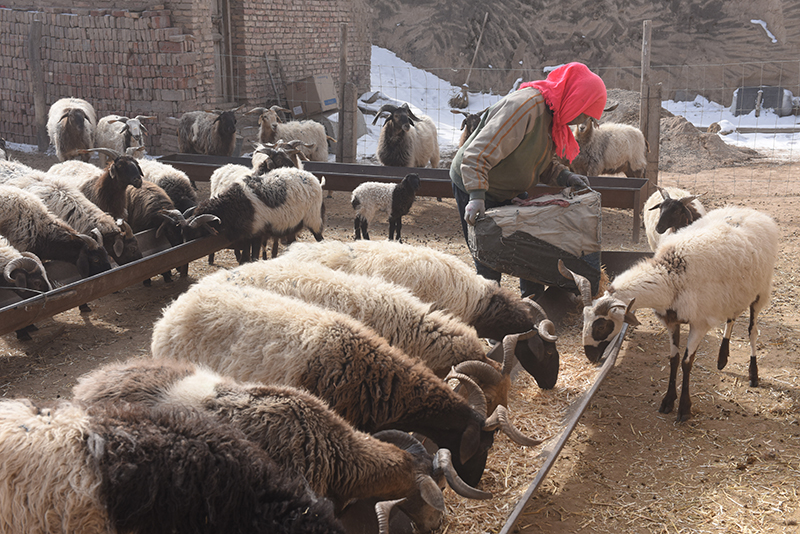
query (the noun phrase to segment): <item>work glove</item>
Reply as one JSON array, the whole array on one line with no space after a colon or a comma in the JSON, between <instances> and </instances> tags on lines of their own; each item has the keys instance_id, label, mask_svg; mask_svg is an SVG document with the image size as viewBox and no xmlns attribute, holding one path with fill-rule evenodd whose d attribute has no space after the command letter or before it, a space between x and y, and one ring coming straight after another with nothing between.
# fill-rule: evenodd
<instances>
[{"instance_id":1,"label":"work glove","mask_svg":"<svg viewBox=\"0 0 800 534\"><path fill-rule=\"evenodd\" d=\"M483 216L485 213L485 204L484 200L480 199L474 199L470 200L465 209L464 217L467 223L474 226L476 220L478 216Z\"/></svg>"},{"instance_id":2,"label":"work glove","mask_svg":"<svg viewBox=\"0 0 800 534\"><path fill-rule=\"evenodd\" d=\"M588 177L579 174L571 173L566 176L565 185L567 187L572 187L577 190L585 189L589 187Z\"/></svg>"}]
</instances>

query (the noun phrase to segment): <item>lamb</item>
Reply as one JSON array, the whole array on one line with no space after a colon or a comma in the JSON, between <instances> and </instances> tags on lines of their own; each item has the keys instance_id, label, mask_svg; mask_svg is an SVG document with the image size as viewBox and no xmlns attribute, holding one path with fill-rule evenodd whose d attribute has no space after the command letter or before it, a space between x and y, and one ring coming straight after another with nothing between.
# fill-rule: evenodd
<instances>
[{"instance_id":1,"label":"lamb","mask_svg":"<svg viewBox=\"0 0 800 534\"><path fill-rule=\"evenodd\" d=\"M402 217L408 214L416 197L416 192L420 186L419 174L409 173L397 184L374 182L363 182L354 189L351 196L351 204L356 213L354 222L355 234L355 239L369 239L368 230L369 223L375 220L378 212L383 212L389 214L389 239L394 240L396 231L397 241L401 242Z\"/></svg>"},{"instance_id":2,"label":"lamb","mask_svg":"<svg viewBox=\"0 0 800 534\"><path fill-rule=\"evenodd\" d=\"M600 125L596 119L589 117L582 123L576 126L574 132L575 138L580 147L580 153L569 165L572 171L587 176L598 176L605 173L614 174L622 172L629 177L643 177L647 166L646 154L647 150L646 140L639 129L630 125L615 123L605 123Z\"/></svg>"},{"instance_id":3,"label":"lamb","mask_svg":"<svg viewBox=\"0 0 800 534\"><path fill-rule=\"evenodd\" d=\"M186 360L208 366L213 370L237 380L304 388L327 402L334 411L359 430L370 433L390 429L420 432L440 447L456 452L453 462L456 471L467 484L475 486L481 478L494 433L505 410L501 405L487 420L485 397L476 384L471 383L471 403L465 401L424 365L391 346L371 329L348 316L266 290L203 279L177 298L165 311L154 327L151 345L152 357ZM540 443L525 437L523 445Z\"/></svg>"},{"instance_id":4,"label":"lamb","mask_svg":"<svg viewBox=\"0 0 800 534\"><path fill-rule=\"evenodd\" d=\"M256 253L242 253L242 262L258 257L258 250L265 234L273 237L294 236L307 227L318 241L323 239L324 213L323 193L324 177L321 183L311 172L291 167L275 169L262 176L249 174L242 178L236 178L230 186L219 194L199 203L194 212L195 216L209 214L216 216L221 221L221 230L228 239L235 243L252 243ZM195 237L191 231L188 237Z\"/></svg>"},{"instance_id":5,"label":"lamb","mask_svg":"<svg viewBox=\"0 0 800 534\"><path fill-rule=\"evenodd\" d=\"M75 264L82 277L87 277L111 269L108 255L103 247L90 237L79 233L49 212L40 199L31 193L12 186L0 185L0 234L6 237L10 244L19 250L33 253L42 260L61 260Z\"/></svg>"},{"instance_id":6,"label":"lamb","mask_svg":"<svg viewBox=\"0 0 800 534\"><path fill-rule=\"evenodd\" d=\"M236 120L235 113L239 108L235 110L225 111L220 113L201 111L188 112L183 114L180 119L178 131L179 152L183 153L215 155L222 156L232 156L236 143Z\"/></svg>"},{"instance_id":7,"label":"lamb","mask_svg":"<svg viewBox=\"0 0 800 534\"><path fill-rule=\"evenodd\" d=\"M520 363L536 380L540 387L547 389L554 387L558 377L559 361L554 324L548 320L543 310L531 299L524 299L475 273L474 268L456 257L430 248L402 244L391 241L372 241L362 240L349 243L328 240L315 244L298 242L289 247L284 256L295 261L317 262L334 269L356 274L375 275L408 288L419 299L433 304L435 308L449 312L476 329L478 336L501 340L508 335L536 330L537 334L526 339L516 347L515 354Z\"/></svg>"},{"instance_id":8,"label":"lamb","mask_svg":"<svg viewBox=\"0 0 800 534\"><path fill-rule=\"evenodd\" d=\"M47 174L51 176L60 176L71 180L90 201L115 218L127 219L126 198L126 190L128 186L135 188L141 187L142 181L142 171L137 159L130 156L121 155L112 150L101 148L94 148L86 152L95 151L104 153L113 158L113 162L109 163L104 169L100 170L89 164L82 164L78 162L55 165L48 170Z\"/></svg>"},{"instance_id":9,"label":"lamb","mask_svg":"<svg viewBox=\"0 0 800 534\"><path fill-rule=\"evenodd\" d=\"M559 269L566 277L574 280L580 289L584 304L584 350L590 361L597 361L625 322L637 325L634 309L651 307L670 333L670 376L668 389L658 411L662 413L671 413L676 397L676 378L679 362L683 373L683 382L677 416L677 421L684 421L691 417L691 401L689 391L689 377L698 346L707 332L720 322L727 322L717 366L721 370L728 360L730 331L734 320L748 307L750 311L749 335L751 348L749 372L750 386L758 386L756 351L758 314L769 302L772 276L777 256L779 229L771 217L752 209L730 206L714 210L680 231L663 239L653 257L642 261L616 277L604 295L592 302L588 281L559 264ZM683 359L679 358L680 326L688 322L690 328Z\"/></svg>"},{"instance_id":10,"label":"lamb","mask_svg":"<svg viewBox=\"0 0 800 534\"><path fill-rule=\"evenodd\" d=\"M484 109L474 114L461 110L451 109L451 113L456 114L461 114L465 117L462 122L460 129L462 133L459 139L458 147L461 147L477 128L480 123L482 115L489 109L484 107Z\"/></svg>"},{"instance_id":11,"label":"lamb","mask_svg":"<svg viewBox=\"0 0 800 534\"><path fill-rule=\"evenodd\" d=\"M193 184L186 173L172 166L153 159L139 159L138 162L142 170L143 179L151 182L162 188L169 197L177 210L183 213L198 205L197 188Z\"/></svg>"},{"instance_id":12,"label":"lamb","mask_svg":"<svg viewBox=\"0 0 800 534\"><path fill-rule=\"evenodd\" d=\"M308 490L303 480L278 467L264 451L244 437L243 433L198 411L168 407L151 408L133 404L83 406L62 401L50 410L23 399L0 401L0 519L0 530L27 534L146 532L150 534L192 534L213 532L311 534L344 533L329 501L318 498Z\"/></svg>"},{"instance_id":13,"label":"lamb","mask_svg":"<svg viewBox=\"0 0 800 534\"><path fill-rule=\"evenodd\" d=\"M418 117L411 111L408 104L405 103L399 107L389 104L385 104L381 107L373 120L373 125L385 113L389 113L379 135L377 155L378 161L384 166L415 167L424 167L430 162L432 168L438 167L440 157L438 139L436 127L431 118L425 115Z\"/></svg>"},{"instance_id":14,"label":"lamb","mask_svg":"<svg viewBox=\"0 0 800 534\"><path fill-rule=\"evenodd\" d=\"M144 147L144 140L147 130L141 122L142 120L156 119L156 116L138 115L134 118L111 114L99 119L95 132L95 141L94 146L111 149L121 154L126 154L129 148ZM99 157L101 167L106 167L108 155L100 152Z\"/></svg>"},{"instance_id":15,"label":"lamb","mask_svg":"<svg viewBox=\"0 0 800 534\"><path fill-rule=\"evenodd\" d=\"M245 114L259 114L259 142L263 144L273 144L281 140L288 142L298 140L303 143L300 149L304 157L311 161L328 161L328 137L323 125L313 120L292 121L284 123L279 118L277 112L289 112L290 110L277 106L269 108L258 107L252 109Z\"/></svg>"},{"instance_id":16,"label":"lamb","mask_svg":"<svg viewBox=\"0 0 800 534\"><path fill-rule=\"evenodd\" d=\"M195 408L239 429L252 441L268 452L272 459L305 478L314 492L331 500L338 516L351 500L374 498L385 500L406 499L418 505L420 509L404 506L420 530L429 531L438 527L443 516L444 502L438 483L451 479L455 490L469 497L487 495L463 484L441 454L434 459L417 440L406 433L391 430L380 432L372 436L355 430L318 398L302 390L290 387L240 383L189 363L170 360L135 359L120 363L107 365L80 378L73 390L75 399L88 404L129 402Z\"/></svg>"},{"instance_id":17,"label":"lamb","mask_svg":"<svg viewBox=\"0 0 800 534\"><path fill-rule=\"evenodd\" d=\"M4 237L0 234L0 269L3 273L4 283L0 280L0 286L6 285L13 288L28 289L38 292L44 292L52 290L52 286L49 280L45 269L40 259L35 255L29 252L20 252Z\"/></svg>"},{"instance_id":18,"label":"lamb","mask_svg":"<svg viewBox=\"0 0 800 534\"><path fill-rule=\"evenodd\" d=\"M94 139L97 122L96 113L92 105L85 100L74 98L62 98L54 103L49 109L46 127L50 141L55 147L59 161L78 158L88 162L90 158L90 153L78 153L77 149L88 149L94 146Z\"/></svg>"},{"instance_id":19,"label":"lamb","mask_svg":"<svg viewBox=\"0 0 800 534\"><path fill-rule=\"evenodd\" d=\"M643 208L643 220L650 249L655 251L662 237L668 235L690 224L706 214L705 209L696 196L687 191L674 187L658 188L658 191L654 192L646 201Z\"/></svg>"}]
</instances>

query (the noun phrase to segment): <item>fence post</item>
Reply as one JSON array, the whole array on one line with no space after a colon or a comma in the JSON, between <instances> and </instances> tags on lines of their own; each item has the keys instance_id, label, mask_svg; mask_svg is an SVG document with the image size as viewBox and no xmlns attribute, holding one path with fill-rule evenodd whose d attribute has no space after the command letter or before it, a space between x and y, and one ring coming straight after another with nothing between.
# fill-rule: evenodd
<instances>
[{"instance_id":1,"label":"fence post","mask_svg":"<svg viewBox=\"0 0 800 534\"><path fill-rule=\"evenodd\" d=\"M640 121L639 126L650 148L646 155L647 163L644 177L648 179L647 197L654 192L658 183L658 170L661 104L661 84L653 85L650 80L650 54L652 31L652 21L647 19L643 23L642 66L640 92Z\"/></svg>"},{"instance_id":2,"label":"fence post","mask_svg":"<svg viewBox=\"0 0 800 534\"><path fill-rule=\"evenodd\" d=\"M32 78L32 85L36 130L37 143L39 152L45 152L49 146L49 138L46 129L46 124L47 120L44 75L41 63L41 54L42 20L33 20L31 26L29 37L29 48L30 70Z\"/></svg>"},{"instance_id":3,"label":"fence post","mask_svg":"<svg viewBox=\"0 0 800 534\"><path fill-rule=\"evenodd\" d=\"M347 34L347 23L340 24L340 57L339 80L339 113L338 130L336 152L336 162L344 162L345 128L344 112L345 98L345 88L348 79L347 48L348 39Z\"/></svg>"},{"instance_id":4,"label":"fence post","mask_svg":"<svg viewBox=\"0 0 800 534\"><path fill-rule=\"evenodd\" d=\"M357 113L357 89L355 84L349 82L344 85L344 95L340 112L341 135L338 143L337 152L341 148L342 163L355 163L357 154L356 149Z\"/></svg>"}]
</instances>

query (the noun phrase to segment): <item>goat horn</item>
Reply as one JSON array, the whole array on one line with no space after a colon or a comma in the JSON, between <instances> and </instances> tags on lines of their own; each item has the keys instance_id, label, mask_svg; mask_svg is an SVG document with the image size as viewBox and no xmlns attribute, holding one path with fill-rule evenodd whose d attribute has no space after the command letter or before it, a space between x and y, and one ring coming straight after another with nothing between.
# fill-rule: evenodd
<instances>
[{"instance_id":1,"label":"goat horn","mask_svg":"<svg viewBox=\"0 0 800 534\"><path fill-rule=\"evenodd\" d=\"M467 360L460 363L453 367L453 371L472 377L481 382L492 385L498 384L503 379L503 375L488 363L477 360Z\"/></svg>"},{"instance_id":2,"label":"goat horn","mask_svg":"<svg viewBox=\"0 0 800 534\"><path fill-rule=\"evenodd\" d=\"M380 501L375 504L375 510L378 521L378 528L379 534L389 534L389 517L392 509L397 505L405 501L406 498L388 501Z\"/></svg>"},{"instance_id":3,"label":"goat horn","mask_svg":"<svg viewBox=\"0 0 800 534\"><path fill-rule=\"evenodd\" d=\"M669 199L671 198L668 192L668 191L661 187L659 187L657 186L659 192L664 200Z\"/></svg>"},{"instance_id":4,"label":"goat horn","mask_svg":"<svg viewBox=\"0 0 800 534\"><path fill-rule=\"evenodd\" d=\"M244 113L246 115L259 114L259 115L264 112L267 111L267 108L261 107L256 107Z\"/></svg>"},{"instance_id":5,"label":"goat horn","mask_svg":"<svg viewBox=\"0 0 800 534\"><path fill-rule=\"evenodd\" d=\"M46 270L40 258L36 255L30 252L26 251L22 251L21 254L23 256L32 259L36 264L40 270L49 290L53 290L53 287L47 276ZM34 272L32 270L28 272Z\"/></svg>"},{"instance_id":6,"label":"goat horn","mask_svg":"<svg viewBox=\"0 0 800 534\"><path fill-rule=\"evenodd\" d=\"M516 363L515 349L520 337L524 334L509 334L504 337L502 341L504 355L503 360L502 375L510 375L511 371ZM534 332L532 329L528 333ZM531 336L526 336L525 339L526 339Z\"/></svg>"},{"instance_id":7,"label":"goat horn","mask_svg":"<svg viewBox=\"0 0 800 534\"><path fill-rule=\"evenodd\" d=\"M134 118L137 120L147 120L156 119L157 117L158 116L139 115L138 115Z\"/></svg>"},{"instance_id":8,"label":"goat horn","mask_svg":"<svg viewBox=\"0 0 800 534\"><path fill-rule=\"evenodd\" d=\"M485 418L487 409L487 403L484 392L482 390L469 376L457 372L453 367L445 378L445 383L451 379L456 379L460 381L467 390L468 394L468 401L471 407Z\"/></svg>"},{"instance_id":9,"label":"goat horn","mask_svg":"<svg viewBox=\"0 0 800 534\"><path fill-rule=\"evenodd\" d=\"M547 317L546 313L539 303L529 297L523 300L533 308L540 315L536 318L539 319L538 326L539 336L548 341L553 342L557 341L557 336L555 336L555 325Z\"/></svg>"},{"instance_id":10,"label":"goat horn","mask_svg":"<svg viewBox=\"0 0 800 534\"><path fill-rule=\"evenodd\" d=\"M217 230L211 227L209 223L214 222L221 222L217 216L210 214L202 214L192 218L188 223L189 228L193 228L194 229L200 226L204 227L209 231L211 235L216 235L218 234Z\"/></svg>"},{"instance_id":11,"label":"goat horn","mask_svg":"<svg viewBox=\"0 0 800 534\"><path fill-rule=\"evenodd\" d=\"M503 405L498 405L493 414L485 421L484 430L493 430L497 428L501 428L505 434L517 444L525 446L536 446L542 443L542 440L536 440L525 435L508 420L508 411Z\"/></svg>"},{"instance_id":12,"label":"goat horn","mask_svg":"<svg viewBox=\"0 0 800 534\"><path fill-rule=\"evenodd\" d=\"M90 149L80 149L78 153L82 153L97 152L103 154L115 160L121 156L121 154L113 149L102 147L95 147Z\"/></svg>"},{"instance_id":13,"label":"goat horn","mask_svg":"<svg viewBox=\"0 0 800 534\"><path fill-rule=\"evenodd\" d=\"M685 206L687 205L696 199L697 199L697 195L691 195L689 196L683 197L679 199L681 203Z\"/></svg>"},{"instance_id":14,"label":"goat horn","mask_svg":"<svg viewBox=\"0 0 800 534\"><path fill-rule=\"evenodd\" d=\"M461 114L465 116L465 117L469 116L469 112L467 112L462 110L450 109L451 113L456 114Z\"/></svg>"},{"instance_id":15,"label":"goat horn","mask_svg":"<svg viewBox=\"0 0 800 534\"><path fill-rule=\"evenodd\" d=\"M132 229L128 223L123 219L119 218L116 222L123 232L126 238L130 238L133 237L133 233Z\"/></svg>"},{"instance_id":16,"label":"goat horn","mask_svg":"<svg viewBox=\"0 0 800 534\"><path fill-rule=\"evenodd\" d=\"M78 237L92 249L97 245L97 242L91 237L85 234L78 234Z\"/></svg>"},{"instance_id":17,"label":"goat horn","mask_svg":"<svg viewBox=\"0 0 800 534\"><path fill-rule=\"evenodd\" d=\"M459 495L467 498L479 500L484 500L492 498L492 493L481 491L469 485L460 478L452 464L451 452L447 449L442 448L437 451L434 457L433 462L434 472L442 471L449 486Z\"/></svg>"},{"instance_id":18,"label":"goat horn","mask_svg":"<svg viewBox=\"0 0 800 534\"><path fill-rule=\"evenodd\" d=\"M99 229L95 227L90 232L95 238L99 246L102 247L103 245L103 238L102 234Z\"/></svg>"},{"instance_id":19,"label":"goat horn","mask_svg":"<svg viewBox=\"0 0 800 534\"><path fill-rule=\"evenodd\" d=\"M9 261L6 265L4 271L4 278L10 283L15 283L15 279L11 275L12 272L17 269L22 269L28 273L34 272L39 265L38 265L36 261L29 257L21 256Z\"/></svg>"},{"instance_id":20,"label":"goat horn","mask_svg":"<svg viewBox=\"0 0 800 534\"><path fill-rule=\"evenodd\" d=\"M558 264L559 272L565 277L574 281L580 291L584 306L591 306L592 303L591 286L588 280L584 277L573 272L566 267L561 259L559 259Z\"/></svg>"}]
</instances>

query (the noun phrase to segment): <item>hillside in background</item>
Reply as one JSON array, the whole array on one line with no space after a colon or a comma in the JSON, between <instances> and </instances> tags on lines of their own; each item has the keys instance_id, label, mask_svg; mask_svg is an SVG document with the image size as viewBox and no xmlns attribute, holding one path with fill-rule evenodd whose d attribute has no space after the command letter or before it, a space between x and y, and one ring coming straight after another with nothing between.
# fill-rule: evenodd
<instances>
[{"instance_id":1,"label":"hillside in background","mask_svg":"<svg viewBox=\"0 0 800 534\"><path fill-rule=\"evenodd\" d=\"M476 0L371 0L373 44L393 51L403 59L457 85L464 82L477 43L485 13L490 12L469 83L470 91L487 90L505 93L518 77L527 80L544 78L543 67L581 60L602 76L609 87L639 90L643 21L652 20L651 64L653 68L652 81L664 83L665 99L686 88L718 101L739 85L781 85L797 94L800 86L800 7L796 1L766 0L689 0L603 0L588 2L575 0L545 1L502 0L487 3Z\"/></svg>"}]
</instances>

